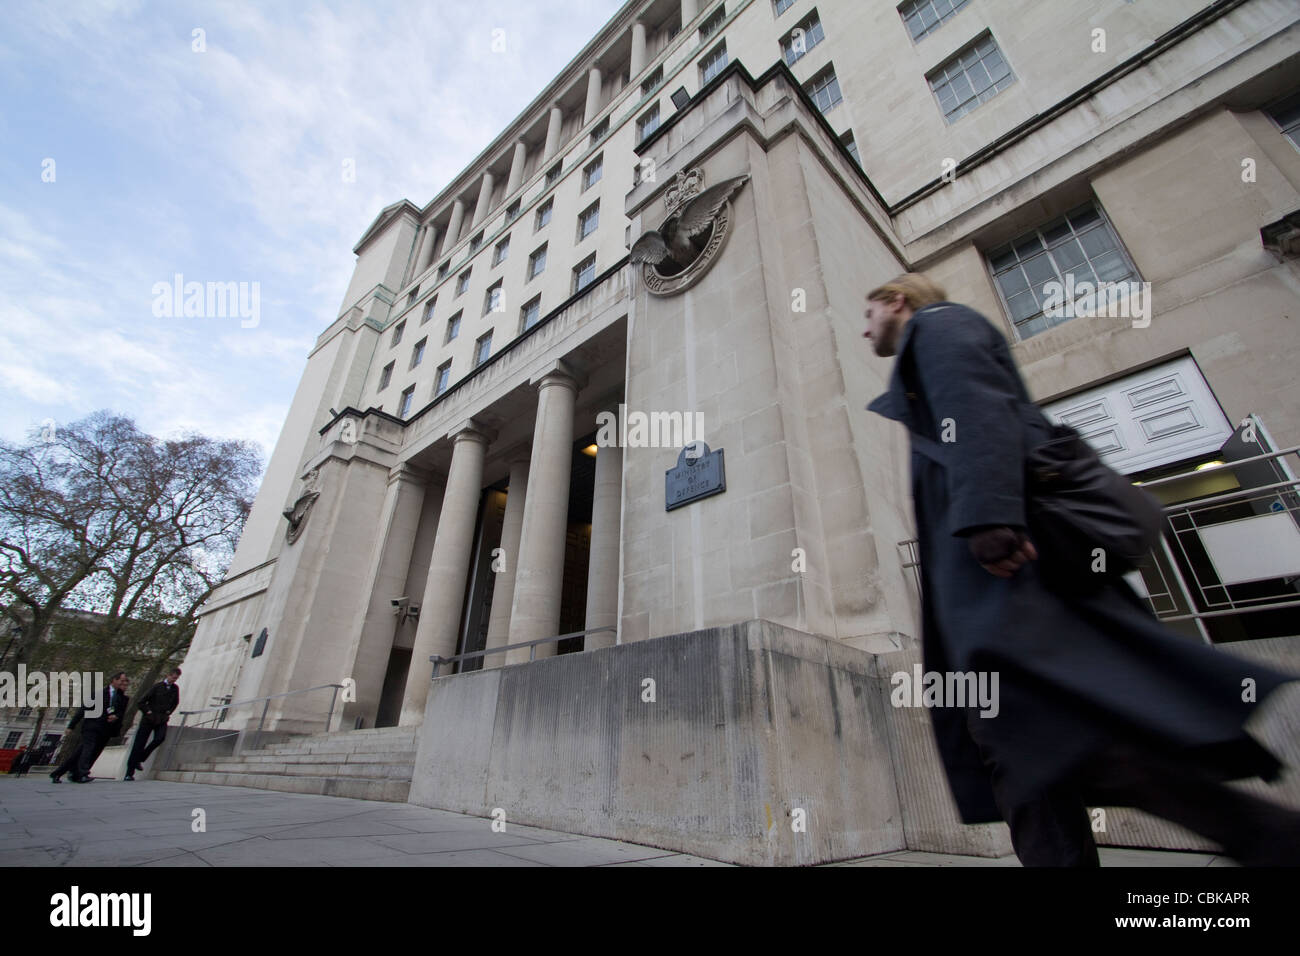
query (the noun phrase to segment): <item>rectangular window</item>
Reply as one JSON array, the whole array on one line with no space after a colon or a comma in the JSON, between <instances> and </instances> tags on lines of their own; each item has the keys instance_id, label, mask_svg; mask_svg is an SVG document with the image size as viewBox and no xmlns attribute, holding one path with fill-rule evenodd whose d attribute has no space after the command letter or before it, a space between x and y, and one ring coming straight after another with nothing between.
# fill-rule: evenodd
<instances>
[{"instance_id":1,"label":"rectangular window","mask_svg":"<svg viewBox=\"0 0 1300 956\"><path fill-rule=\"evenodd\" d=\"M402 392L399 404L398 417L403 418L407 417L410 413L413 401L415 387L413 384Z\"/></svg>"},{"instance_id":2,"label":"rectangular window","mask_svg":"<svg viewBox=\"0 0 1300 956\"><path fill-rule=\"evenodd\" d=\"M504 311L504 303L503 280L500 279L486 290L484 302L483 313L485 315L491 312L499 312Z\"/></svg>"},{"instance_id":3,"label":"rectangular window","mask_svg":"<svg viewBox=\"0 0 1300 956\"><path fill-rule=\"evenodd\" d=\"M424 356L427 342L427 336L415 344L413 348L411 360L408 370L416 368L422 361Z\"/></svg>"},{"instance_id":4,"label":"rectangular window","mask_svg":"<svg viewBox=\"0 0 1300 956\"><path fill-rule=\"evenodd\" d=\"M593 282L595 277L596 256L594 252L573 269L574 277L573 290L575 294Z\"/></svg>"},{"instance_id":5,"label":"rectangular window","mask_svg":"<svg viewBox=\"0 0 1300 956\"><path fill-rule=\"evenodd\" d=\"M547 172L545 181L548 188L559 180L562 168L561 163L557 163Z\"/></svg>"},{"instance_id":6,"label":"rectangular window","mask_svg":"<svg viewBox=\"0 0 1300 956\"><path fill-rule=\"evenodd\" d=\"M439 367L436 372L434 391L435 397L442 394L447 388L449 383L449 379L452 362L449 360Z\"/></svg>"},{"instance_id":7,"label":"rectangular window","mask_svg":"<svg viewBox=\"0 0 1300 956\"><path fill-rule=\"evenodd\" d=\"M1295 94L1272 105L1266 111L1277 125L1284 136L1288 138L1296 148L1300 150L1300 94Z\"/></svg>"},{"instance_id":8,"label":"rectangular window","mask_svg":"<svg viewBox=\"0 0 1300 956\"><path fill-rule=\"evenodd\" d=\"M581 241L597 229L599 222L599 200L580 214L579 219L577 241Z\"/></svg>"},{"instance_id":9,"label":"rectangular window","mask_svg":"<svg viewBox=\"0 0 1300 956\"><path fill-rule=\"evenodd\" d=\"M521 332L526 331L535 325L538 321L540 317L540 296L536 296L523 306L521 310Z\"/></svg>"},{"instance_id":10,"label":"rectangular window","mask_svg":"<svg viewBox=\"0 0 1300 956\"><path fill-rule=\"evenodd\" d=\"M547 244L544 244L530 255L529 260L527 279L531 280L541 273L545 269L547 254Z\"/></svg>"},{"instance_id":11,"label":"rectangular window","mask_svg":"<svg viewBox=\"0 0 1300 956\"><path fill-rule=\"evenodd\" d=\"M16 749L21 739L21 732L8 732L4 746L4 749Z\"/></svg>"},{"instance_id":12,"label":"rectangular window","mask_svg":"<svg viewBox=\"0 0 1300 956\"><path fill-rule=\"evenodd\" d=\"M909 0L899 7L898 11L904 22L914 43L935 30L944 22L965 6L970 0Z\"/></svg>"},{"instance_id":13,"label":"rectangular window","mask_svg":"<svg viewBox=\"0 0 1300 956\"><path fill-rule=\"evenodd\" d=\"M505 221L508 224L518 218L521 208L521 199L517 199L506 208Z\"/></svg>"},{"instance_id":14,"label":"rectangular window","mask_svg":"<svg viewBox=\"0 0 1300 956\"><path fill-rule=\"evenodd\" d=\"M658 129L660 125L660 112L658 102L653 107L639 118L637 122L638 132L638 140L642 141Z\"/></svg>"},{"instance_id":15,"label":"rectangular window","mask_svg":"<svg viewBox=\"0 0 1300 956\"><path fill-rule=\"evenodd\" d=\"M1088 203L989 252L988 261L996 283L1020 338L1026 338L1068 320L1074 314L1062 294L1085 283L1090 284L1074 295L1077 300L1083 292L1095 291L1097 282L1116 282L1139 279L1137 271L1121 246L1118 237L1096 203Z\"/></svg>"},{"instance_id":16,"label":"rectangular window","mask_svg":"<svg viewBox=\"0 0 1300 956\"><path fill-rule=\"evenodd\" d=\"M26 706L19 709L17 716L21 718L31 717L33 713L33 708L29 706Z\"/></svg>"},{"instance_id":17,"label":"rectangular window","mask_svg":"<svg viewBox=\"0 0 1300 956\"><path fill-rule=\"evenodd\" d=\"M405 321L403 321L398 323L394 329L391 342L389 347L394 347L400 344L405 326Z\"/></svg>"},{"instance_id":18,"label":"rectangular window","mask_svg":"<svg viewBox=\"0 0 1300 956\"><path fill-rule=\"evenodd\" d=\"M728 63L725 41L721 43L704 58L700 61L699 66L701 81L701 86L705 85L722 71Z\"/></svg>"},{"instance_id":19,"label":"rectangular window","mask_svg":"<svg viewBox=\"0 0 1300 956\"><path fill-rule=\"evenodd\" d=\"M485 233L481 232L472 237L469 249L470 254L472 254L480 248L483 242L484 234Z\"/></svg>"},{"instance_id":20,"label":"rectangular window","mask_svg":"<svg viewBox=\"0 0 1300 956\"><path fill-rule=\"evenodd\" d=\"M792 6L794 5L795 0L774 0L775 14L778 17Z\"/></svg>"},{"instance_id":21,"label":"rectangular window","mask_svg":"<svg viewBox=\"0 0 1300 956\"><path fill-rule=\"evenodd\" d=\"M69 717L69 708L61 708L63 707L57 709L55 719L64 719Z\"/></svg>"},{"instance_id":22,"label":"rectangular window","mask_svg":"<svg viewBox=\"0 0 1300 956\"><path fill-rule=\"evenodd\" d=\"M445 278L449 272L449 262L444 262L439 267L437 277L439 281Z\"/></svg>"},{"instance_id":23,"label":"rectangular window","mask_svg":"<svg viewBox=\"0 0 1300 956\"><path fill-rule=\"evenodd\" d=\"M461 323L463 310L453 315L448 321L444 344L448 343L455 339L458 335Z\"/></svg>"},{"instance_id":24,"label":"rectangular window","mask_svg":"<svg viewBox=\"0 0 1300 956\"><path fill-rule=\"evenodd\" d=\"M410 293L408 299L407 306L408 306L414 303L418 297L420 287L417 285Z\"/></svg>"},{"instance_id":25,"label":"rectangular window","mask_svg":"<svg viewBox=\"0 0 1300 956\"><path fill-rule=\"evenodd\" d=\"M642 95L647 96L654 92L663 82L663 68L661 64L641 84Z\"/></svg>"},{"instance_id":26,"label":"rectangular window","mask_svg":"<svg viewBox=\"0 0 1300 956\"><path fill-rule=\"evenodd\" d=\"M848 130L842 135L840 140L857 164L861 167L861 160L852 130Z\"/></svg>"},{"instance_id":27,"label":"rectangular window","mask_svg":"<svg viewBox=\"0 0 1300 956\"><path fill-rule=\"evenodd\" d=\"M591 143L593 146L600 142L608 134L610 126L610 121L608 115L598 123L591 131Z\"/></svg>"},{"instance_id":28,"label":"rectangular window","mask_svg":"<svg viewBox=\"0 0 1300 956\"><path fill-rule=\"evenodd\" d=\"M492 332L490 331L476 341L474 365L477 367L483 364L489 356L490 352L492 336Z\"/></svg>"},{"instance_id":29,"label":"rectangular window","mask_svg":"<svg viewBox=\"0 0 1300 956\"><path fill-rule=\"evenodd\" d=\"M780 40L781 51L786 62L790 67L824 39L824 32L817 12L815 9Z\"/></svg>"},{"instance_id":30,"label":"rectangular window","mask_svg":"<svg viewBox=\"0 0 1300 956\"><path fill-rule=\"evenodd\" d=\"M832 65L828 65L803 87L823 114L827 113L842 101L841 91Z\"/></svg>"},{"instance_id":31,"label":"rectangular window","mask_svg":"<svg viewBox=\"0 0 1300 956\"><path fill-rule=\"evenodd\" d=\"M423 310L420 325L427 323L432 318L437 300L436 294L428 300Z\"/></svg>"},{"instance_id":32,"label":"rectangular window","mask_svg":"<svg viewBox=\"0 0 1300 956\"><path fill-rule=\"evenodd\" d=\"M510 236L507 236L495 245L492 260L492 266L497 266L507 258L510 240Z\"/></svg>"},{"instance_id":33,"label":"rectangular window","mask_svg":"<svg viewBox=\"0 0 1300 956\"><path fill-rule=\"evenodd\" d=\"M472 269L469 269L459 275L457 282L456 293L457 298L468 290L469 286Z\"/></svg>"},{"instance_id":34,"label":"rectangular window","mask_svg":"<svg viewBox=\"0 0 1300 956\"><path fill-rule=\"evenodd\" d=\"M596 157L591 163L584 167L582 177L582 191L585 191L601 179L603 172L603 154Z\"/></svg>"},{"instance_id":35,"label":"rectangular window","mask_svg":"<svg viewBox=\"0 0 1300 956\"><path fill-rule=\"evenodd\" d=\"M548 199L537 211L535 217L535 232L546 226L550 222L553 208L553 199Z\"/></svg>"},{"instance_id":36,"label":"rectangular window","mask_svg":"<svg viewBox=\"0 0 1300 956\"><path fill-rule=\"evenodd\" d=\"M927 78L946 120L951 123L999 93L1014 82L1015 78L991 36L986 33L928 74Z\"/></svg>"},{"instance_id":37,"label":"rectangular window","mask_svg":"<svg viewBox=\"0 0 1300 956\"><path fill-rule=\"evenodd\" d=\"M395 361L389 363L382 369L377 391L383 391L390 383L395 364Z\"/></svg>"},{"instance_id":38,"label":"rectangular window","mask_svg":"<svg viewBox=\"0 0 1300 956\"><path fill-rule=\"evenodd\" d=\"M699 28L700 43L706 42L720 27L725 19L725 5L720 4L713 13L709 15Z\"/></svg>"}]
</instances>

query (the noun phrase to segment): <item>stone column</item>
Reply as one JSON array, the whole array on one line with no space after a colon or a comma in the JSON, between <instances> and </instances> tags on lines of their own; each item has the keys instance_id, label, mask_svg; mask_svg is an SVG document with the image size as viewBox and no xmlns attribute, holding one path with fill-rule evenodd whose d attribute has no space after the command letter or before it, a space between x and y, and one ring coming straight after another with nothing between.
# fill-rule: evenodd
<instances>
[{"instance_id":1,"label":"stone column","mask_svg":"<svg viewBox=\"0 0 1300 956\"><path fill-rule=\"evenodd\" d=\"M585 624L585 629L608 626L617 627L620 548L620 528L622 469L622 448L616 446L598 447L595 468ZM616 642L616 632L603 632L585 637L584 650L613 646Z\"/></svg>"},{"instance_id":2,"label":"stone column","mask_svg":"<svg viewBox=\"0 0 1300 956\"><path fill-rule=\"evenodd\" d=\"M465 207L464 200L457 198L453 204L450 222L439 253L440 257L445 256L457 241L463 222Z\"/></svg>"},{"instance_id":3,"label":"stone column","mask_svg":"<svg viewBox=\"0 0 1300 956\"><path fill-rule=\"evenodd\" d=\"M505 567L497 573L485 648L502 647L509 643L510 622L516 575L519 561L519 549L528 482L529 458L523 456L511 462L507 499L500 544ZM485 658L483 668L503 666L506 662L506 654L498 654Z\"/></svg>"},{"instance_id":4,"label":"stone column","mask_svg":"<svg viewBox=\"0 0 1300 956\"><path fill-rule=\"evenodd\" d=\"M645 67L646 41L646 32L645 23L636 20L632 26L629 77L629 82L640 74Z\"/></svg>"},{"instance_id":5,"label":"stone column","mask_svg":"<svg viewBox=\"0 0 1300 956\"><path fill-rule=\"evenodd\" d=\"M584 113L584 125L591 123L601 109L602 77L601 71L598 67L594 67L589 70L587 92Z\"/></svg>"},{"instance_id":6,"label":"stone column","mask_svg":"<svg viewBox=\"0 0 1300 956\"><path fill-rule=\"evenodd\" d=\"M424 593L399 722L401 726L418 725L422 722L432 673L431 655L452 656L455 650L482 486L483 469L488 436L470 424L456 435Z\"/></svg>"},{"instance_id":7,"label":"stone column","mask_svg":"<svg viewBox=\"0 0 1300 956\"><path fill-rule=\"evenodd\" d=\"M431 222L427 227L428 235L423 254L422 260L418 268L421 273L431 266L435 258L438 247L438 233L436 225Z\"/></svg>"},{"instance_id":8,"label":"stone column","mask_svg":"<svg viewBox=\"0 0 1300 956\"><path fill-rule=\"evenodd\" d=\"M522 182L526 157L526 145L521 141L517 141L514 146L514 150L505 192L507 197L513 194L519 187Z\"/></svg>"},{"instance_id":9,"label":"stone column","mask_svg":"<svg viewBox=\"0 0 1300 956\"><path fill-rule=\"evenodd\" d=\"M365 582L368 601L359 605L353 625L354 663L351 673L356 682L356 702L342 704L342 726L350 729L356 716L361 716L366 727L374 727L380 698L398 623L391 601L403 595L425 493L425 474L407 464L401 464L391 470L374 550ZM419 596L409 595L411 602L418 605Z\"/></svg>"},{"instance_id":10,"label":"stone column","mask_svg":"<svg viewBox=\"0 0 1300 956\"><path fill-rule=\"evenodd\" d=\"M428 249L432 244L436 230L432 224L428 224L422 227L419 237L415 256L413 260L411 278L422 273L427 266L427 259Z\"/></svg>"},{"instance_id":11,"label":"stone column","mask_svg":"<svg viewBox=\"0 0 1300 956\"><path fill-rule=\"evenodd\" d=\"M539 396L511 614L508 644L558 635L572 455L573 420L578 384L572 376L558 369L545 374L538 383ZM553 656L556 651L555 642L537 646L536 657ZM510 652L510 663L529 660L527 648Z\"/></svg>"},{"instance_id":12,"label":"stone column","mask_svg":"<svg viewBox=\"0 0 1300 956\"><path fill-rule=\"evenodd\" d=\"M543 161L549 161L556 153L559 147L562 128L563 113L558 105L553 105L550 110L546 137L543 155Z\"/></svg>"},{"instance_id":13,"label":"stone column","mask_svg":"<svg viewBox=\"0 0 1300 956\"><path fill-rule=\"evenodd\" d=\"M681 22L683 29L697 16L699 11L698 0L681 0Z\"/></svg>"},{"instance_id":14,"label":"stone column","mask_svg":"<svg viewBox=\"0 0 1300 956\"><path fill-rule=\"evenodd\" d=\"M490 172L485 172L482 177L479 194L472 220L471 228L477 227L489 212L490 202L494 185L494 175Z\"/></svg>"}]
</instances>

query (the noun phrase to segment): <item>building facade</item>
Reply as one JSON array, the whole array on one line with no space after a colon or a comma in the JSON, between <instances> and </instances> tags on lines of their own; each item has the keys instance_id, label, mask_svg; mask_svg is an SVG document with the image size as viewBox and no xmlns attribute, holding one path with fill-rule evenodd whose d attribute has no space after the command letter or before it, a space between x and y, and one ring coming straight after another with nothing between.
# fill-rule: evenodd
<instances>
[{"instance_id":1,"label":"building facade","mask_svg":"<svg viewBox=\"0 0 1300 956\"><path fill-rule=\"evenodd\" d=\"M266 725L285 731L321 729L320 696L289 693L351 679L333 728L430 725L432 658L542 642L437 666L467 687L499 682L437 715L444 767L485 733L498 749L516 746L500 737L509 673L561 674L552 657L612 661L596 683L651 651L689 655L694 645L658 642L766 621L779 630L744 640L858 674L886 673L915 659L919 624L906 434L863 408L886 387L891 368L862 341L864 293L901 271L925 271L1003 330L1035 400L1083 432L1117 469L1150 486L1171 509L1167 541L1132 581L1186 637L1293 663L1300 626L1300 552L1292 450L1300 441L1296 314L1300 304L1300 22L1286 0L1169 0L1058 5L996 0L724 0L631 0L474 162L423 207L404 200L385 208L355 246L356 267L340 311L313 349L226 582L211 599L184 667L191 701L269 698ZM921 723L883 710L869 752L902 793L854 811L880 820L865 839L752 858L807 860L900 840L953 847L942 783ZM564 823L545 798L518 793L536 822ZM415 784L427 803L467 807ZM885 824L891 799L903 799L902 823ZM701 781L664 770L678 793ZM671 814L651 836L669 841Z\"/></svg>"}]
</instances>

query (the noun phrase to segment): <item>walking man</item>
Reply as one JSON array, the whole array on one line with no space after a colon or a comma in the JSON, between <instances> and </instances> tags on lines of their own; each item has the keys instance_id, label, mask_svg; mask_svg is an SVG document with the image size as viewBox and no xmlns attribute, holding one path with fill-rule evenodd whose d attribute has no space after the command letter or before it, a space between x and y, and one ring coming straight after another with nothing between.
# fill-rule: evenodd
<instances>
[{"instance_id":1,"label":"walking man","mask_svg":"<svg viewBox=\"0 0 1300 956\"><path fill-rule=\"evenodd\" d=\"M125 780L134 781L135 772L144 770L143 763L165 740L169 716L179 705L179 690L176 684L182 672L179 667L174 667L163 680L155 685L140 700L141 721L136 733Z\"/></svg>"},{"instance_id":2,"label":"walking man","mask_svg":"<svg viewBox=\"0 0 1300 956\"><path fill-rule=\"evenodd\" d=\"M1300 865L1300 813L1224 786L1222 780L1277 777L1281 763L1242 728L1247 719L1279 685L1299 678L1182 638L1164 628L1119 576L1073 590L1047 583L1026 519L1024 464L1027 452L1048 437L1050 424L1030 400L1002 334L979 313L945 300L943 290L922 274L905 274L867 293L865 334L878 357L896 356L889 388L867 408L906 425L912 437L912 482L922 577L923 664L927 671L998 673L1001 705L991 718L970 707L931 709L935 737L961 818L967 824L1006 820L1015 852L1025 866L1097 866L1098 855L1086 806L1131 806L1161 816L1212 840L1243 865Z\"/></svg>"},{"instance_id":3,"label":"walking man","mask_svg":"<svg viewBox=\"0 0 1300 956\"><path fill-rule=\"evenodd\" d=\"M108 686L101 689L90 716L83 707L68 725L70 729L80 723L82 730L82 740L80 749L72 753L51 775L52 781L57 784L65 773L70 774L72 781L78 783L88 783L92 781L89 771L109 740L120 732L129 699L126 692L129 681L125 671L115 673Z\"/></svg>"}]
</instances>

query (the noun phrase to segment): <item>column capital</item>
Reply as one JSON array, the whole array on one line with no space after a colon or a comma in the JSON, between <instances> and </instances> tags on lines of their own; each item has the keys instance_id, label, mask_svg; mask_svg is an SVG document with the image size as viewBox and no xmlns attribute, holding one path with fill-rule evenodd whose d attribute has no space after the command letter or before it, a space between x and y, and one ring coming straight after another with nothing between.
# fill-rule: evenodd
<instances>
[{"instance_id":1,"label":"column capital","mask_svg":"<svg viewBox=\"0 0 1300 956\"><path fill-rule=\"evenodd\" d=\"M478 420L472 418L466 420L448 431L448 436L456 443L463 441L476 441L487 445L496 438L496 431L488 427Z\"/></svg>"},{"instance_id":2,"label":"column capital","mask_svg":"<svg viewBox=\"0 0 1300 956\"><path fill-rule=\"evenodd\" d=\"M562 360L555 360L536 372L530 379L530 383L536 386L540 390L548 385L559 384L566 385L576 392L586 385L586 378L571 364Z\"/></svg>"},{"instance_id":3,"label":"column capital","mask_svg":"<svg viewBox=\"0 0 1300 956\"><path fill-rule=\"evenodd\" d=\"M405 482L422 486L426 484L429 476L427 471L408 462L402 462L390 469L388 480L389 485L401 482Z\"/></svg>"}]
</instances>

